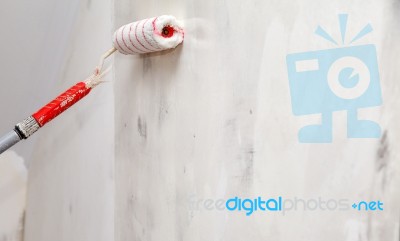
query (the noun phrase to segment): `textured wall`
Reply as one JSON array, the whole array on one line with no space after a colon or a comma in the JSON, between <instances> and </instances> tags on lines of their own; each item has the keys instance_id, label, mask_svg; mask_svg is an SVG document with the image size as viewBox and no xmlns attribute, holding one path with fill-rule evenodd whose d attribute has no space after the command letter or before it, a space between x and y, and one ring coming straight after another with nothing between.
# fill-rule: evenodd
<instances>
[{"instance_id":1,"label":"textured wall","mask_svg":"<svg viewBox=\"0 0 400 241\"><path fill-rule=\"evenodd\" d=\"M382 1L229 1L153 1L121 0L115 2L115 27L134 20L164 14L173 14L184 21L186 32L184 45L172 51L142 56L117 56L115 62L115 86L116 220L116 240L366 240L399 240L399 168L398 157L400 130L396 124L400 119L398 112L399 70L396 64L399 50L399 10L397 1L388 0ZM318 116L294 117L291 110L288 78L285 57L290 53L332 48L330 43L313 34L319 24L326 27L336 38L340 38L337 15L341 13L349 13L348 32L354 34L369 22L375 30L357 44L374 43L377 49L384 105L361 114L380 123L384 133L381 139L346 139L346 112L336 112L333 117L334 141L328 144L300 144L297 139L297 130L307 123L317 120ZM249 217L241 212L192 210L188 199L243 197L272 197L280 195L288 197L363 200L384 200L386 210L379 212L335 211L300 211L288 213L256 213Z\"/></svg>"},{"instance_id":2,"label":"textured wall","mask_svg":"<svg viewBox=\"0 0 400 241\"><path fill-rule=\"evenodd\" d=\"M0 239L7 241L18 241L23 240L23 229L26 203L27 175L27 170L24 164L24 160L12 151L8 151L0 156L0 214L1 212L0 221Z\"/></svg>"},{"instance_id":3,"label":"textured wall","mask_svg":"<svg viewBox=\"0 0 400 241\"><path fill-rule=\"evenodd\" d=\"M213 1L173 0L169 1L105 0L56 3L45 5L39 17L25 20L31 24L26 31L50 34L25 40L18 30L15 34L22 42L4 40L3 51L8 56L2 61L9 80L15 72L15 89L25 85L29 75L34 81L22 96L44 87L27 106L25 100L17 103L18 116L5 104L13 95L5 88L0 89L7 121L1 125L9 126L69 86L87 76L97 62L99 55L110 46L112 30L125 23L162 14L171 14L185 21L185 43L174 50L141 56L117 55L114 62L115 71L107 78L116 82L101 85L82 102L36 134L33 140L18 145L29 166L25 237L27 241L76 240L285 240L329 241L399 240L399 161L400 140L398 95L400 88L397 79L400 74L397 64L400 48L399 7L397 1L325 1L300 0L294 1ZM290 53L333 48L332 44L313 34L318 25L324 26L336 39L340 38L337 17L339 13L349 13L348 32L353 35L368 22L375 30L356 44L376 44L383 97L383 106L359 112L362 116L379 122L384 133L380 139L346 139L346 112L336 112L333 117L334 140L327 144L300 144L297 139L298 129L307 123L318 121L318 116L297 117L292 114L285 56ZM248 217L243 213L192 208L193 203L206 199L230 198L235 197L287 197L362 200L383 200L386 210L379 212L336 211L298 211L284 214L257 212ZM31 12L28 4L17 5L2 14L9 19L22 8L25 17ZM3 22L1 26L11 32L16 29ZM60 28L56 19L67 19ZM42 52L43 42L52 47ZM49 23L39 28L35 23ZM15 64L23 54L24 59Z\"/></svg>"}]
</instances>

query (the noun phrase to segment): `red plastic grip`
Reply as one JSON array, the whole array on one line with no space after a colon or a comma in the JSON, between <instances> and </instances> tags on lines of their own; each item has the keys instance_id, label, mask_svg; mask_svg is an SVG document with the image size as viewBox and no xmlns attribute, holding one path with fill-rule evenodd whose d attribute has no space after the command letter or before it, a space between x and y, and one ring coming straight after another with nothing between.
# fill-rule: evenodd
<instances>
[{"instance_id":1,"label":"red plastic grip","mask_svg":"<svg viewBox=\"0 0 400 241\"><path fill-rule=\"evenodd\" d=\"M79 82L66 91L60 95L55 99L39 110L34 114L32 116L38 123L41 127L53 119L83 98L91 91L91 88L87 88L85 82Z\"/></svg>"}]
</instances>

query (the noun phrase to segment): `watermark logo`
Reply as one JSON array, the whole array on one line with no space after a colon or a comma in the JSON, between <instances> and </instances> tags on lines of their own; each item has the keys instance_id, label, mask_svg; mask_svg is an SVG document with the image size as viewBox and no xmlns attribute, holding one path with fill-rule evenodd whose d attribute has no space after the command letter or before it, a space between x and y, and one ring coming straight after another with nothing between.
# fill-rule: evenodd
<instances>
[{"instance_id":1,"label":"watermark logo","mask_svg":"<svg viewBox=\"0 0 400 241\"><path fill-rule=\"evenodd\" d=\"M298 133L299 141L303 143L332 143L332 112L337 111L347 110L347 138L378 138L382 135L380 125L370 120L358 120L357 109L378 106L382 105L382 100L376 50L375 46L371 44L354 46L349 46L372 31L372 27L369 23L357 34L347 40L346 33L348 14L339 14L339 21L341 36L341 40L337 41L319 25L314 33L339 47L331 49L289 54L286 59L290 87L292 110L295 116L304 115L321 114L321 123L317 125L309 125L300 129Z\"/></svg>"},{"instance_id":2,"label":"watermark logo","mask_svg":"<svg viewBox=\"0 0 400 241\"><path fill-rule=\"evenodd\" d=\"M236 196L228 199L214 199L210 198L206 199L198 199L195 195L191 195L188 200L189 210L194 211L218 211L241 212L248 216L252 215L256 212L269 213L276 213L278 212L284 215L290 212L297 211L350 211L354 210L359 211L384 211L384 203L379 200L367 201L364 200L356 202L352 202L348 199L339 199L331 198L327 199L320 197L307 199L295 197L291 198L287 198L280 196L267 198L259 196L255 198L245 198Z\"/></svg>"},{"instance_id":3,"label":"watermark logo","mask_svg":"<svg viewBox=\"0 0 400 241\"><path fill-rule=\"evenodd\" d=\"M379 201L372 201L368 202L364 201L360 201L359 203L353 203L352 208L357 210L359 211L364 210L369 211L373 211L378 210L383 211L383 202Z\"/></svg>"}]
</instances>

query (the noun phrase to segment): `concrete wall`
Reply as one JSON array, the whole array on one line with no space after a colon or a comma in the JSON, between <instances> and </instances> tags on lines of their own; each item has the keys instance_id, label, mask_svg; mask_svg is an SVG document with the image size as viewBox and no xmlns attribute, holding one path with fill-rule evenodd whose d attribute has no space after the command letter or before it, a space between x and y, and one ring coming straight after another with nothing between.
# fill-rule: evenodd
<instances>
[{"instance_id":1,"label":"concrete wall","mask_svg":"<svg viewBox=\"0 0 400 241\"><path fill-rule=\"evenodd\" d=\"M397 240L399 236L398 148L400 135L397 94L399 90L397 59L400 21L398 3L394 1L207 1L155 1L115 0L115 26L137 19L164 14L172 14L185 21L185 43L171 52L134 57L117 55L115 65L116 165L116 240L348 240ZM324 26L336 39L340 39L338 13L349 13L347 33L353 36L369 22L375 30L356 44L374 43L377 49L384 105L362 113L365 117L380 122L384 135L379 139L346 139L346 112L336 112L333 118L334 140L328 144L310 144L298 143L297 131L307 123L318 121L318 116L297 117L292 114L285 56L292 53L336 47L313 33L318 25ZM243 198L267 197L340 199L359 200L384 200L386 209L380 213L349 211L300 211L285 213L257 212L248 217L243 212L211 211L204 208L204 199L228 199L236 196ZM194 207L200 201L199 211Z\"/></svg>"},{"instance_id":2,"label":"concrete wall","mask_svg":"<svg viewBox=\"0 0 400 241\"><path fill-rule=\"evenodd\" d=\"M55 2L43 0L34 2L4 2L0 25L10 36L2 40L3 87L0 91L0 108L4 114L0 124L0 131L5 132L15 123L71 85L89 75L102 53L110 47L112 31L124 23L162 14L172 14L185 22L185 43L174 50L141 56L124 56L120 54L109 61L115 68L107 77L111 82L99 86L84 100L44 128L31 139L14 148L29 166L25 240L193 240L348 240L399 240L399 160L400 141L398 93L400 89L397 79L400 75L397 61L400 50L399 6L397 1L325 1L274 1L200 1L186 0L157 1L117 0ZM313 33L319 24L337 39L341 39L337 17L341 13L349 13L348 32L351 37L369 22L375 30L354 45L371 44L376 45L383 100L382 106L360 111L362 117L377 121L383 130L379 139L347 139L346 112L335 112L333 116L333 143L305 144L297 140L298 130L306 124L319 121L319 115L298 117L292 114L286 55L292 53L332 48L336 47ZM357 211L324 211L256 212L247 217L244 212L221 210L207 210L204 199L228 199L236 196L244 198L271 197L314 199L380 200L384 202L384 211L375 212ZM16 100L11 109L9 100Z\"/></svg>"}]
</instances>

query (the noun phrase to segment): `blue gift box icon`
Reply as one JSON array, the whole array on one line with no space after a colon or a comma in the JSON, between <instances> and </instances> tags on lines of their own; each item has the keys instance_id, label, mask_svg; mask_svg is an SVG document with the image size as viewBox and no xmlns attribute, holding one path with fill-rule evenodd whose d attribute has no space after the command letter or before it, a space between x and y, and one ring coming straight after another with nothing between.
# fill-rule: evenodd
<instances>
[{"instance_id":1,"label":"blue gift box icon","mask_svg":"<svg viewBox=\"0 0 400 241\"><path fill-rule=\"evenodd\" d=\"M321 114L322 118L321 124L306 126L300 129L298 136L300 142L309 143L321 143L332 142L332 114L334 111L347 110L347 134L348 138L379 138L381 134L381 127L376 123L369 120L359 120L357 116L357 110L361 108L378 106L382 104L382 100L377 59L376 49L374 45L362 45L356 46L338 48L291 54L286 56L293 115L298 115ZM368 24L352 41L361 37L373 29ZM333 42L334 40L319 27L316 33ZM339 15L341 26L347 21L347 15ZM344 41L344 34L342 30L343 43Z\"/></svg>"}]
</instances>

